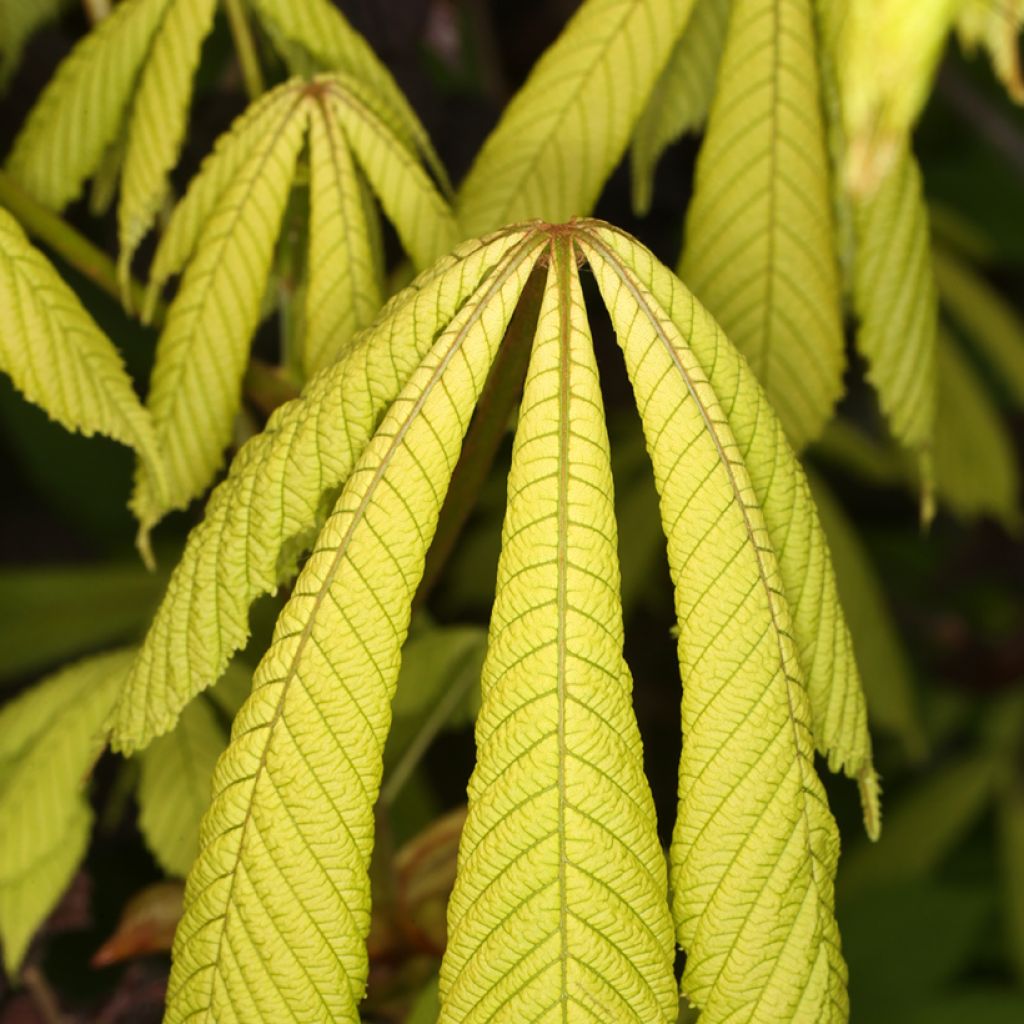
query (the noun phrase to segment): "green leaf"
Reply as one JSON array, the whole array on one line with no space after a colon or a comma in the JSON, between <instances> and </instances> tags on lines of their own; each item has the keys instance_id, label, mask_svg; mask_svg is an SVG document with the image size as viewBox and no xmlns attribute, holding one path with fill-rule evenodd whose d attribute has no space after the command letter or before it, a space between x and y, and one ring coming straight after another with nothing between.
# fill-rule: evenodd
<instances>
[{"instance_id":1,"label":"green leaf","mask_svg":"<svg viewBox=\"0 0 1024 1024\"><path fill-rule=\"evenodd\" d=\"M630 154L633 209L637 215L646 215L650 209L656 165L665 149L687 132L696 131L703 125L715 86L718 67L724 41L731 0L696 0L690 17L652 91L634 132Z\"/></svg>"},{"instance_id":2,"label":"green leaf","mask_svg":"<svg viewBox=\"0 0 1024 1024\"><path fill-rule=\"evenodd\" d=\"M374 831L373 808L381 778L381 758L411 604L442 501L473 408L536 252L535 242L518 246L499 271L484 282L429 349L361 456L278 621L274 641L255 674L253 694L237 717L230 746L214 773L214 801L201 827L201 854L188 879L185 915L176 937L166 1021L329 1020L356 1023L367 974L365 941L370 922L368 866Z\"/></svg>"},{"instance_id":3,"label":"green leaf","mask_svg":"<svg viewBox=\"0 0 1024 1024\"><path fill-rule=\"evenodd\" d=\"M263 433L249 442L234 459L228 477L212 494L203 520L193 531L119 702L113 735L115 749L134 751L172 727L185 703L216 681L248 636L248 609L258 596L270 592L294 574L298 558L308 547L383 414L428 350L434 333L452 318L478 282L496 273L504 257L525 240L527 229L510 229L485 240L466 243L394 298L339 363L316 375L300 398L277 409Z\"/></svg>"},{"instance_id":4,"label":"green leaf","mask_svg":"<svg viewBox=\"0 0 1024 1024\"><path fill-rule=\"evenodd\" d=\"M121 196L118 210L119 254L118 268L123 292L127 297L132 257L168 195L168 175L177 162L186 127L192 93L192 81L199 62L201 45L211 28L217 0L173 0L153 40L153 44L135 92L127 129Z\"/></svg>"},{"instance_id":5,"label":"green leaf","mask_svg":"<svg viewBox=\"0 0 1024 1024\"><path fill-rule=\"evenodd\" d=\"M1017 309L968 264L943 247L937 247L932 251L941 300L948 313L978 350L1019 407L1024 408L1024 321Z\"/></svg>"},{"instance_id":6,"label":"green leaf","mask_svg":"<svg viewBox=\"0 0 1024 1024\"><path fill-rule=\"evenodd\" d=\"M1018 980L1024 980L1024 785L1019 778L1011 778L1006 784L1000 796L998 808L1000 853L1004 876L1006 929L1010 959Z\"/></svg>"},{"instance_id":7,"label":"green leaf","mask_svg":"<svg viewBox=\"0 0 1024 1024\"><path fill-rule=\"evenodd\" d=\"M29 4L23 0L0 0L0 91L5 90L20 63L25 46L38 30L61 15L66 8L71 6L72 0L38 0Z\"/></svg>"},{"instance_id":8,"label":"green leaf","mask_svg":"<svg viewBox=\"0 0 1024 1024\"><path fill-rule=\"evenodd\" d=\"M0 816L7 825L0 832L0 937L3 941L5 970L11 975L17 971L32 935L59 899L86 847L92 815L81 789L104 745L104 724L134 652L120 651L83 660L46 679L0 710Z\"/></svg>"},{"instance_id":9,"label":"green leaf","mask_svg":"<svg viewBox=\"0 0 1024 1024\"><path fill-rule=\"evenodd\" d=\"M940 331L938 353L938 405L934 444L934 462L936 489L940 498L955 515L967 520L988 516L998 519L1010 532L1021 528L1020 481L1014 444L999 411L970 362L952 338Z\"/></svg>"},{"instance_id":10,"label":"green leaf","mask_svg":"<svg viewBox=\"0 0 1024 1024\"><path fill-rule=\"evenodd\" d=\"M154 37L170 4L177 0L125 0L79 42L50 79L18 135L7 162L7 169L39 202L58 210L81 194L83 183L98 169L107 147L117 139L140 71Z\"/></svg>"},{"instance_id":11,"label":"green leaf","mask_svg":"<svg viewBox=\"0 0 1024 1024\"><path fill-rule=\"evenodd\" d=\"M383 287L372 248L369 222L376 214L367 210L360 181L340 124L324 110L325 96L321 95L310 111L310 199L308 268L301 364L307 376L336 361L348 348L356 331L368 325L383 304Z\"/></svg>"},{"instance_id":12,"label":"green leaf","mask_svg":"<svg viewBox=\"0 0 1024 1024\"><path fill-rule=\"evenodd\" d=\"M227 745L228 734L225 722L230 722L249 693L252 675L251 668L234 662L215 688L185 708L174 730L156 739L141 755L137 797L139 805L139 827L148 846L165 872L173 876L185 878L198 853L200 821L211 802L213 773L217 760Z\"/></svg>"},{"instance_id":13,"label":"green leaf","mask_svg":"<svg viewBox=\"0 0 1024 1024\"><path fill-rule=\"evenodd\" d=\"M820 435L841 392L844 361L839 285L820 85L810 0L734 0L716 91L697 165L695 193L688 213L680 274L750 362L797 449Z\"/></svg>"},{"instance_id":14,"label":"green leaf","mask_svg":"<svg viewBox=\"0 0 1024 1024\"><path fill-rule=\"evenodd\" d=\"M673 971L673 945L664 866L631 698L632 680L622 655L623 638L611 472L598 375L571 241L556 237L514 447L504 539L477 725L477 765L469 785L469 815L462 834L457 882L449 904L449 938L441 970L441 1022L542 1019L561 1007L561 1020L675 1021L678 1008Z\"/></svg>"},{"instance_id":15,"label":"green leaf","mask_svg":"<svg viewBox=\"0 0 1024 1024\"><path fill-rule=\"evenodd\" d=\"M258 322L263 294L298 155L303 143L309 106L305 92L294 92L274 110L278 116L222 194L203 228L160 336L147 401L167 464L169 485L165 500L157 495L145 466L139 472L134 499L144 534L170 509L183 508L204 490L222 462L240 402L241 383L251 338Z\"/></svg>"},{"instance_id":16,"label":"green leaf","mask_svg":"<svg viewBox=\"0 0 1024 1024\"><path fill-rule=\"evenodd\" d=\"M682 990L709 1020L800 1019L846 1021L846 974L834 917L833 879L839 851L838 834L813 765L815 740L862 782L868 831L877 832L877 796L860 692L824 546L803 476L750 372L709 316L645 250L608 227L580 233L624 353L654 466L676 595L684 739L680 770L680 802L670 858L677 938L687 954ZM817 594L821 626L808 646L801 604L813 591L785 581L781 565L791 573L801 560ZM778 549L766 516L777 517L788 502L791 540ZM802 662L810 665L810 700ZM831 643L835 652L828 660L820 657Z\"/></svg>"},{"instance_id":17,"label":"green leaf","mask_svg":"<svg viewBox=\"0 0 1024 1024\"><path fill-rule=\"evenodd\" d=\"M66 428L87 435L102 433L134 449L145 467L154 494L161 495L165 487L164 467L151 419L138 400L118 352L93 321L71 289L27 239L17 222L4 210L0 209L0 369L9 374L17 390Z\"/></svg>"},{"instance_id":18,"label":"green leaf","mask_svg":"<svg viewBox=\"0 0 1024 1024\"><path fill-rule=\"evenodd\" d=\"M459 191L458 214L464 233L474 235L517 220L539 217L555 222L590 212L608 176L621 158L635 124L675 42L687 22L695 0L585 0L553 45L544 53L482 147Z\"/></svg>"},{"instance_id":19,"label":"green leaf","mask_svg":"<svg viewBox=\"0 0 1024 1024\"><path fill-rule=\"evenodd\" d=\"M0 680L7 680L52 666L69 658L130 637L148 624L166 583L166 576L148 571L138 563L103 562L94 564L46 565L25 568L11 567L0 571Z\"/></svg>"},{"instance_id":20,"label":"green leaf","mask_svg":"<svg viewBox=\"0 0 1024 1024\"><path fill-rule=\"evenodd\" d=\"M1024 0L964 0L956 24L957 33L962 47L972 55L980 44L989 51L995 73L1005 86L1011 98L1018 104L1024 104L1024 78L1021 71L1019 40L1024 24Z\"/></svg>"},{"instance_id":21,"label":"green leaf","mask_svg":"<svg viewBox=\"0 0 1024 1024\"><path fill-rule=\"evenodd\" d=\"M871 721L874 725L899 737L909 758L919 761L925 756L927 741L917 710L911 671L880 581L854 526L824 482L816 475L810 477L813 495L829 545L840 598L851 633Z\"/></svg>"}]
</instances>

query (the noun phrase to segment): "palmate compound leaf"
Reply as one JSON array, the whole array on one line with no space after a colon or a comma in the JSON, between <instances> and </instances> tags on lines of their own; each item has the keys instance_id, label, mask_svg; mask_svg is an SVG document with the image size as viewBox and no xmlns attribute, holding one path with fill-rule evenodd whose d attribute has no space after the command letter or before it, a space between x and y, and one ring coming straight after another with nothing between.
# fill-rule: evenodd
<instances>
[{"instance_id":1,"label":"palmate compound leaf","mask_svg":"<svg viewBox=\"0 0 1024 1024\"><path fill-rule=\"evenodd\" d=\"M680 803L670 859L677 938L688 955L682 990L707 1021L846 1021L846 973L833 911L838 835L812 761L815 745L860 782L868 831L878 834L878 804L862 697L824 546L805 480L752 376L715 324L679 283L642 248L611 228L583 229L578 232L622 345L653 461L676 593L683 695L683 750L680 767ZM813 591L816 616L804 602Z\"/></svg>"},{"instance_id":2,"label":"palmate compound leaf","mask_svg":"<svg viewBox=\"0 0 1024 1024\"><path fill-rule=\"evenodd\" d=\"M389 130L387 112L354 80L334 74L284 84L240 119L237 129L204 165L173 219L153 262L156 287L186 262L185 273L160 337L148 401L168 463L170 482L168 499L162 503L151 494L146 472L140 473L136 490L144 532L172 508L183 507L206 488L220 465L240 402L241 383L251 339L258 322L268 274L301 148L311 123L313 209L308 284L316 314L324 302L345 303L345 295L335 294L346 277L363 296L345 323L313 315L304 348L308 370L334 361L346 348L356 327L364 326L375 310L368 300L381 294L360 183L353 173L356 162L374 188L416 265L424 266L454 243L455 225L449 210L422 168Z\"/></svg>"},{"instance_id":3,"label":"palmate compound leaf","mask_svg":"<svg viewBox=\"0 0 1024 1024\"><path fill-rule=\"evenodd\" d=\"M248 611L254 600L293 576L299 556L307 549L383 414L428 350L435 333L449 322L479 283L499 272L505 258L528 239L528 228L504 230L485 240L466 242L394 297L340 361L315 376L300 398L277 409L264 431L246 444L234 459L228 477L212 494L203 520L191 533L184 553L124 687L113 723L113 746L127 752L140 749L173 726L184 705L217 680L248 637Z\"/></svg>"},{"instance_id":4,"label":"palmate compound leaf","mask_svg":"<svg viewBox=\"0 0 1024 1024\"><path fill-rule=\"evenodd\" d=\"M465 430L489 368L544 237L535 232L518 244L441 331L359 459L278 621L273 643L256 672L253 693L236 720L231 744L214 773L214 801L201 827L201 854L188 880L185 915L176 937L166 1022L299 1020L356 1022L367 973L365 941L370 922L368 865L374 832L373 808L381 778L382 754L411 602Z\"/></svg>"},{"instance_id":5,"label":"palmate compound leaf","mask_svg":"<svg viewBox=\"0 0 1024 1024\"><path fill-rule=\"evenodd\" d=\"M697 166L695 192L687 217L680 275L720 322L735 345L743 352L768 393L797 449L819 436L841 391L844 360L837 259L811 0L733 0L716 92Z\"/></svg>"},{"instance_id":6,"label":"palmate compound leaf","mask_svg":"<svg viewBox=\"0 0 1024 1024\"><path fill-rule=\"evenodd\" d=\"M9 374L17 390L66 428L88 435L102 433L134 449L150 477L156 494L163 494L165 486L164 468L151 418L141 405L116 349L92 320L76 296L48 262L29 242L16 220L0 208L0 370Z\"/></svg>"},{"instance_id":7,"label":"palmate compound leaf","mask_svg":"<svg viewBox=\"0 0 1024 1024\"><path fill-rule=\"evenodd\" d=\"M731 0L696 0L690 16L649 96L646 106L635 127L630 152L630 162L633 210L641 216L650 210L656 166L664 150L686 132L699 129L705 120L715 86L729 12Z\"/></svg>"},{"instance_id":8,"label":"palmate compound leaf","mask_svg":"<svg viewBox=\"0 0 1024 1024\"><path fill-rule=\"evenodd\" d=\"M528 216L559 220L591 211L603 184L620 159L649 94L689 16L695 0L586 0L554 43L541 58L483 146L460 189L457 209L464 234L475 235Z\"/></svg>"},{"instance_id":9,"label":"palmate compound leaf","mask_svg":"<svg viewBox=\"0 0 1024 1024\"><path fill-rule=\"evenodd\" d=\"M104 723L135 652L127 650L87 658L45 679L0 710L0 812L6 825L0 830L0 934L7 973L12 976L18 968L32 935L54 906L69 881L86 847L93 815L81 790L103 746Z\"/></svg>"},{"instance_id":10,"label":"palmate compound leaf","mask_svg":"<svg viewBox=\"0 0 1024 1024\"><path fill-rule=\"evenodd\" d=\"M469 788L469 814L460 845L458 878L449 906L449 939L441 971L441 1022L558 1021L674 1022L679 1008L673 972L674 949L665 871L631 698L632 680L622 655L623 635L611 472L600 387L571 237L556 235L516 435L498 581L477 723L477 763Z\"/></svg>"}]
</instances>

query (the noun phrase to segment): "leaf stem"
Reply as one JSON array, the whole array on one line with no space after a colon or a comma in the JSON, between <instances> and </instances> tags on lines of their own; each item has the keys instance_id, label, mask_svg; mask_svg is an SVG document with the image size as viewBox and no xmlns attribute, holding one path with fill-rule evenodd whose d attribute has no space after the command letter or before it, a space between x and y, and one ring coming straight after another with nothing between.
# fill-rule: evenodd
<instances>
[{"instance_id":1,"label":"leaf stem","mask_svg":"<svg viewBox=\"0 0 1024 1024\"><path fill-rule=\"evenodd\" d=\"M5 172L0 171L0 202L19 222L27 232L50 247L71 266L120 303L121 294L114 262L107 254L77 231L58 215L38 202ZM139 282L131 281L130 288L134 308L140 308L146 291ZM154 317L154 322L161 322L164 309L158 308Z\"/></svg>"},{"instance_id":2,"label":"leaf stem","mask_svg":"<svg viewBox=\"0 0 1024 1024\"><path fill-rule=\"evenodd\" d=\"M413 608L422 606L436 583L475 504L481 488L489 472L507 428L509 419L523 386L538 318L547 270L539 266L530 274L486 382L464 442L439 518L437 529L426 559L424 573L413 602Z\"/></svg>"},{"instance_id":3,"label":"leaf stem","mask_svg":"<svg viewBox=\"0 0 1024 1024\"><path fill-rule=\"evenodd\" d=\"M240 0L224 0L224 6L246 89L250 100L254 100L264 92L265 86L255 43L247 17Z\"/></svg>"}]
</instances>

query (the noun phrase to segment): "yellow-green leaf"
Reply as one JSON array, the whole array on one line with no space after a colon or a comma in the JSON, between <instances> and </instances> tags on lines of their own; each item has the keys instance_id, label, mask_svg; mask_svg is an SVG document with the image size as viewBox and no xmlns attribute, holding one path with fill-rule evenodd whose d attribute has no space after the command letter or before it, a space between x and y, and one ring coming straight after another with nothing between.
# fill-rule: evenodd
<instances>
[{"instance_id":1,"label":"yellow-green leaf","mask_svg":"<svg viewBox=\"0 0 1024 1024\"><path fill-rule=\"evenodd\" d=\"M964 0L956 25L958 35L962 46L972 54L980 44L989 51L995 73L1003 83L1012 99L1019 104L1024 103L1024 78L1021 71L1019 40L1024 23L1024 0Z\"/></svg>"},{"instance_id":2,"label":"yellow-green leaf","mask_svg":"<svg viewBox=\"0 0 1024 1024\"><path fill-rule=\"evenodd\" d=\"M150 228L168 193L167 176L177 162L191 102L193 76L199 61L201 45L212 25L217 0L174 0L153 39L153 44L136 90L128 123L118 218L120 248L118 266L123 291L126 295L132 257L140 242Z\"/></svg>"},{"instance_id":3,"label":"yellow-green leaf","mask_svg":"<svg viewBox=\"0 0 1024 1024\"><path fill-rule=\"evenodd\" d=\"M14 218L0 208L0 370L8 373L18 391L65 427L87 435L101 433L133 448L146 468L155 495L162 495L165 485L164 469L151 418L141 405L116 349L92 320L72 290L28 240Z\"/></svg>"},{"instance_id":4,"label":"yellow-green leaf","mask_svg":"<svg viewBox=\"0 0 1024 1024\"><path fill-rule=\"evenodd\" d=\"M17 137L7 163L7 169L38 201L57 210L80 195L84 181L96 171L108 146L118 137L137 77L165 13L172 0L124 0L77 44L49 81Z\"/></svg>"},{"instance_id":5,"label":"yellow-green leaf","mask_svg":"<svg viewBox=\"0 0 1024 1024\"><path fill-rule=\"evenodd\" d=\"M0 832L0 930L7 973L15 974L31 937L58 900L85 849L92 816L83 792L84 783L103 747L105 722L134 652L120 651L83 660L47 678L0 710L0 814L6 824Z\"/></svg>"},{"instance_id":6,"label":"yellow-green leaf","mask_svg":"<svg viewBox=\"0 0 1024 1024\"><path fill-rule=\"evenodd\" d=\"M607 177L619 161L648 96L690 14L694 0L585 0L554 44L542 56L484 144L461 187L457 207L463 232L472 235L495 229L503 224L531 217L560 221L590 212Z\"/></svg>"},{"instance_id":7,"label":"yellow-green leaf","mask_svg":"<svg viewBox=\"0 0 1024 1024\"><path fill-rule=\"evenodd\" d=\"M640 216L650 211L655 169L663 151L685 133L699 129L704 122L714 89L728 18L731 0L696 0L689 19L652 91L634 132L630 154L633 210Z\"/></svg>"},{"instance_id":8,"label":"yellow-green leaf","mask_svg":"<svg viewBox=\"0 0 1024 1024\"><path fill-rule=\"evenodd\" d=\"M213 492L203 520L193 531L119 702L113 737L114 747L127 751L143 748L153 737L169 730L188 701L216 681L248 636L248 610L254 600L290 578L383 414L429 348L434 332L449 321L478 282L494 274L506 254L525 239L526 229L512 229L483 240L466 243L390 301L376 322L338 363L315 376L300 399L278 408L263 433L246 444L234 459L227 479Z\"/></svg>"},{"instance_id":9,"label":"yellow-green leaf","mask_svg":"<svg viewBox=\"0 0 1024 1024\"><path fill-rule=\"evenodd\" d=\"M267 276L306 127L308 100L302 92L277 108L278 118L225 189L203 228L160 337L147 401L167 465L169 490L165 498L155 493L148 471L141 466L134 499L144 534L170 509L183 508L206 488L222 462L241 398L241 383L252 336L257 325Z\"/></svg>"},{"instance_id":10,"label":"yellow-green leaf","mask_svg":"<svg viewBox=\"0 0 1024 1024\"><path fill-rule=\"evenodd\" d=\"M368 865L374 832L373 808L380 782L383 747L411 602L466 426L514 306L529 273L537 244L523 244L486 280L429 349L360 458L279 619L271 647L256 672L253 693L236 720L231 743L214 774L214 800L201 828L201 854L188 880L185 915L176 936L166 1024L266 1020L342 1021L357 1024L367 971L365 941L370 922Z\"/></svg>"},{"instance_id":11,"label":"yellow-green leaf","mask_svg":"<svg viewBox=\"0 0 1024 1024\"><path fill-rule=\"evenodd\" d=\"M697 166L695 193L688 213L680 275L712 313L757 374L797 449L819 436L841 392L844 360L838 273L820 85L810 0L734 0L715 94Z\"/></svg>"},{"instance_id":12,"label":"yellow-green leaf","mask_svg":"<svg viewBox=\"0 0 1024 1024\"><path fill-rule=\"evenodd\" d=\"M449 938L441 970L441 1016L443 1024L537 1019L675 1022L678 1007L673 971L673 931L668 909L665 870L631 697L632 679L625 663L611 472L600 385L571 241L555 239L514 446L501 559L477 724L477 763L469 787L469 816L463 831L456 884L449 905Z\"/></svg>"},{"instance_id":13,"label":"yellow-green leaf","mask_svg":"<svg viewBox=\"0 0 1024 1024\"><path fill-rule=\"evenodd\" d=\"M819 639L837 645L835 674L816 696L818 714L835 766L845 763L863 783L868 828L877 831L877 795L858 682L849 676L848 639L838 608L817 520L806 501L806 482L750 372L709 316L646 251L609 228L585 231L583 242L623 350L655 470L676 595L684 740L680 766L679 807L670 859L677 938L687 954L682 990L709 1021L804 1020L846 1022L846 973L834 916L834 875L839 851L838 834L814 766L814 722L802 661L827 671L818 659L825 645L802 649L779 556L754 479L755 471L774 504L784 500L770 480L775 469L787 480L793 527L802 538L787 554L791 570L800 544L824 608ZM741 443L739 433L754 433L759 447Z\"/></svg>"},{"instance_id":14,"label":"yellow-green leaf","mask_svg":"<svg viewBox=\"0 0 1024 1024\"><path fill-rule=\"evenodd\" d=\"M64 9L71 6L72 0L37 0L30 2L23 0L0 0L0 91L6 89L11 78L19 66L24 48L33 35L42 27L59 16Z\"/></svg>"}]
</instances>

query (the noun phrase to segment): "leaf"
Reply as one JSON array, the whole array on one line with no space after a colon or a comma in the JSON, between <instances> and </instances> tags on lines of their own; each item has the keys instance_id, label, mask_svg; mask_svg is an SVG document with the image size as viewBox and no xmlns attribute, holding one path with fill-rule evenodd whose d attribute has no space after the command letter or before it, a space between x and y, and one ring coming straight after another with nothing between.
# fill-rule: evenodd
<instances>
[{"instance_id":1,"label":"leaf","mask_svg":"<svg viewBox=\"0 0 1024 1024\"><path fill-rule=\"evenodd\" d=\"M166 575L150 572L137 563L99 562L94 564L38 565L28 568L10 567L0 571L0 680L10 680L131 636L148 624L166 583Z\"/></svg>"},{"instance_id":2,"label":"leaf","mask_svg":"<svg viewBox=\"0 0 1024 1024\"><path fill-rule=\"evenodd\" d=\"M144 535L170 509L183 508L204 490L221 464L240 402L241 383L250 341L259 320L260 306L280 224L306 128L308 102L301 92L276 109L279 117L224 191L202 231L158 341L147 406L151 411L168 469L168 495L161 501L144 466L138 475L134 500Z\"/></svg>"},{"instance_id":3,"label":"leaf","mask_svg":"<svg viewBox=\"0 0 1024 1024\"><path fill-rule=\"evenodd\" d=\"M136 893L124 907L116 930L103 944L92 957L90 966L101 967L154 953L164 953L170 950L175 929L182 913L184 888L181 882L171 881L151 884Z\"/></svg>"},{"instance_id":4,"label":"leaf","mask_svg":"<svg viewBox=\"0 0 1024 1024\"><path fill-rule=\"evenodd\" d=\"M965 262L943 247L936 247L932 252L942 303L951 317L976 347L1003 384L1018 407L1024 408L1024 321L1018 311L994 288Z\"/></svg>"},{"instance_id":5,"label":"leaf","mask_svg":"<svg viewBox=\"0 0 1024 1024\"><path fill-rule=\"evenodd\" d=\"M177 162L186 127L192 92L192 82L199 60L201 47L212 26L217 0L173 0L157 32L134 97L128 125L121 194L118 211L119 251L118 269L123 294L127 297L132 258L168 195L168 175Z\"/></svg>"},{"instance_id":6,"label":"leaf","mask_svg":"<svg viewBox=\"0 0 1024 1024\"><path fill-rule=\"evenodd\" d=\"M424 269L453 247L457 240L457 229L452 213L414 157L402 147L389 131L380 106L371 93L356 80L336 75L321 79L328 103L342 126L358 162L417 268Z\"/></svg>"},{"instance_id":7,"label":"leaf","mask_svg":"<svg viewBox=\"0 0 1024 1024\"><path fill-rule=\"evenodd\" d=\"M150 417L140 404L117 350L99 329L69 287L29 241L15 220L0 208L0 368L9 375L18 391L68 429L87 435L102 433L134 449L145 467L155 495L164 493L164 468Z\"/></svg>"},{"instance_id":8,"label":"leaf","mask_svg":"<svg viewBox=\"0 0 1024 1024\"><path fill-rule=\"evenodd\" d=\"M918 762L925 756L927 741L918 712L910 666L892 617L881 582L853 524L822 480L815 475L810 478L815 503L828 541L841 602L852 636L870 718L874 725L899 737L909 758Z\"/></svg>"},{"instance_id":9,"label":"leaf","mask_svg":"<svg viewBox=\"0 0 1024 1024\"><path fill-rule=\"evenodd\" d=\"M154 37L170 4L177 0L124 0L79 42L50 79L18 135L7 161L7 171L38 201L58 211L81 194L83 183L98 169L107 148L118 137L137 78Z\"/></svg>"},{"instance_id":10,"label":"leaf","mask_svg":"<svg viewBox=\"0 0 1024 1024\"><path fill-rule=\"evenodd\" d=\"M623 638L611 472L599 381L571 240L556 236L515 441L498 581L477 723L477 764L469 784L469 812L460 847L458 876L449 905L449 937L440 976L441 1022L546 1019L559 1007L561 1020L675 1021L678 1007L673 971L673 945L664 866L631 698L632 681L622 654Z\"/></svg>"},{"instance_id":11,"label":"leaf","mask_svg":"<svg viewBox=\"0 0 1024 1024\"><path fill-rule=\"evenodd\" d=\"M1024 78L1021 71L1019 47L1019 37L1024 26L1024 2L1020 0L964 0L957 19L956 27L961 46L972 55L980 45L989 51L995 73L1005 86L1011 98L1018 104L1024 103Z\"/></svg>"},{"instance_id":12,"label":"leaf","mask_svg":"<svg viewBox=\"0 0 1024 1024\"><path fill-rule=\"evenodd\" d=\"M303 50L321 70L340 71L358 80L394 114L393 129L400 125L400 134L424 159L439 182L447 189L447 180L443 166L436 154L428 136L387 67L380 61L364 38L352 28L337 8L327 0L248 0L250 4L276 37L288 45L282 47L282 53L294 73L309 74L310 66Z\"/></svg>"},{"instance_id":13,"label":"leaf","mask_svg":"<svg viewBox=\"0 0 1024 1024\"><path fill-rule=\"evenodd\" d=\"M554 222L590 212L604 183L623 154L634 125L692 10L694 0L586 0L535 66L523 87L506 107L496 128L484 143L460 189L457 210L464 234L475 235L524 218L541 217Z\"/></svg>"},{"instance_id":14,"label":"leaf","mask_svg":"<svg viewBox=\"0 0 1024 1024\"><path fill-rule=\"evenodd\" d=\"M324 110L325 96L321 94L318 102L312 104L310 120L310 200L308 270L301 364L307 377L338 359L347 349L357 331L371 322L383 303L382 282L372 250L369 221L375 214L367 210L354 162L344 138L342 126Z\"/></svg>"},{"instance_id":15,"label":"leaf","mask_svg":"<svg viewBox=\"0 0 1024 1024\"><path fill-rule=\"evenodd\" d=\"M838 63L847 148L844 179L850 192L869 198L889 174L908 145L910 132L927 98L952 22L965 0L933 0L927 3L907 3L903 0L829 0L847 7Z\"/></svg>"},{"instance_id":16,"label":"leaf","mask_svg":"<svg viewBox=\"0 0 1024 1024\"><path fill-rule=\"evenodd\" d=\"M316 376L299 399L278 408L262 432L238 452L227 477L210 498L203 521L194 530L122 693L114 723L112 744L126 753L144 747L153 737L169 730L188 701L219 679L231 657L248 638L248 608L259 597L293 576L300 555L307 549L384 412L428 350L435 332L452 318L478 282L493 274L505 256L528 236L527 229L510 229L483 241L466 243L394 298L340 362Z\"/></svg>"},{"instance_id":17,"label":"leaf","mask_svg":"<svg viewBox=\"0 0 1024 1024\"><path fill-rule=\"evenodd\" d=\"M368 866L374 831L373 809L381 776L381 757L410 609L448 480L458 457L464 430L536 252L536 240L517 247L498 273L483 282L455 319L442 331L389 410L346 485L278 621L272 645L257 670L252 695L237 717L231 743L215 772L213 805L202 823L200 856L188 879L185 916L177 933L165 1021L308 1020L356 1022L367 973L365 941L370 922Z\"/></svg>"},{"instance_id":18,"label":"leaf","mask_svg":"<svg viewBox=\"0 0 1024 1024\"><path fill-rule=\"evenodd\" d=\"M844 360L839 287L829 187L829 176L810 0L736 0L730 19L715 96L697 165L695 193L688 212L680 274L752 365L797 450L820 435L841 392Z\"/></svg>"},{"instance_id":19,"label":"leaf","mask_svg":"<svg viewBox=\"0 0 1024 1024\"><path fill-rule=\"evenodd\" d=\"M66 7L71 6L71 0L39 0L33 3L27 3L22 0L0 0L0 91L6 90L20 63L25 46L36 32L48 23L58 18Z\"/></svg>"},{"instance_id":20,"label":"leaf","mask_svg":"<svg viewBox=\"0 0 1024 1024\"><path fill-rule=\"evenodd\" d=\"M60 897L86 847L92 814L82 792L83 784L103 747L103 725L132 658L132 651L120 651L83 660L44 680L0 710L0 818L16 827L0 829L0 937L3 941L5 970L13 976L22 960L30 938Z\"/></svg>"},{"instance_id":21,"label":"leaf","mask_svg":"<svg viewBox=\"0 0 1024 1024\"><path fill-rule=\"evenodd\" d=\"M1000 852L1004 879L1005 896L1004 900L1006 928L1010 960L1018 980L1024 979L1024 789L1019 778L1012 778L1005 784L998 803Z\"/></svg>"},{"instance_id":22,"label":"leaf","mask_svg":"<svg viewBox=\"0 0 1024 1024\"><path fill-rule=\"evenodd\" d=\"M680 801L670 860L677 939L688 955L681 989L707 1020L846 1020L846 974L834 917L833 879L839 851L838 835L813 763L815 740L862 780L869 832L877 833L877 795L859 690L818 524L806 495L806 483L750 373L712 320L652 257L609 226L580 233L622 348L653 461L676 596L684 737L679 784ZM818 593L821 644L805 646L807 622L789 593L803 594L780 571L799 565L798 547ZM776 555L775 538L766 523L767 510L777 517L782 500L789 501L792 540ZM809 701L802 661L822 676ZM835 666L816 660L829 643L836 643ZM775 490L775 475L784 476L788 500ZM764 500L753 483L755 469Z\"/></svg>"},{"instance_id":23,"label":"leaf","mask_svg":"<svg viewBox=\"0 0 1024 1024\"><path fill-rule=\"evenodd\" d=\"M1006 426L985 387L955 341L940 331L938 353L938 406L934 442L935 478L938 495L955 516L968 520L990 515L1012 532L1019 530L1022 524L1020 501L1020 480L1014 446Z\"/></svg>"},{"instance_id":24,"label":"leaf","mask_svg":"<svg viewBox=\"0 0 1024 1024\"><path fill-rule=\"evenodd\" d=\"M935 423L937 395L936 346L938 303L929 240L928 216L923 196L920 170L911 153L905 150L894 157L892 170L871 197L854 199L856 246L853 287L854 306L860 320L855 344L868 361L867 377L879 395L881 407L897 440L927 459Z\"/></svg>"},{"instance_id":25,"label":"leaf","mask_svg":"<svg viewBox=\"0 0 1024 1024\"><path fill-rule=\"evenodd\" d=\"M252 671L238 662L232 664L214 689L186 706L175 728L169 733L156 739L140 755L140 771L137 797L139 804L139 827L148 846L166 874L184 878L198 855L200 822L211 802L213 773L217 761L227 745L228 733L225 723L231 721L250 691Z\"/></svg>"},{"instance_id":26,"label":"leaf","mask_svg":"<svg viewBox=\"0 0 1024 1024\"><path fill-rule=\"evenodd\" d=\"M714 90L730 7L730 0L696 0L684 30L679 37L636 125L630 152L633 209L638 216L646 215L650 211L655 169L665 149L687 132L698 130L705 120Z\"/></svg>"}]
</instances>

